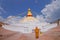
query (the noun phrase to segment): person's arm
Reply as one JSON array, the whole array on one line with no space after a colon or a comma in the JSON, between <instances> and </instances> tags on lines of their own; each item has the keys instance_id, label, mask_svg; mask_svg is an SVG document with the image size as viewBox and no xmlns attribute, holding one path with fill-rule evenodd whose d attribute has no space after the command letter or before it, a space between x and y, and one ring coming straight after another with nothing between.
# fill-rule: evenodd
<instances>
[{"instance_id":1,"label":"person's arm","mask_svg":"<svg viewBox=\"0 0 60 40\"><path fill-rule=\"evenodd\" d=\"M41 29L38 30L40 30L40 34L42 34Z\"/></svg>"}]
</instances>

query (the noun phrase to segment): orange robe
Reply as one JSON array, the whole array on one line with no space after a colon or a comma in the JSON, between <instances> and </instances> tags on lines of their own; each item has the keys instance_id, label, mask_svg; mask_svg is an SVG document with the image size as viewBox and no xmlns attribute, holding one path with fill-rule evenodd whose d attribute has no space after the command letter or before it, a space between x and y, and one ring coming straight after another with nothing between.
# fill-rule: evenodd
<instances>
[{"instance_id":1,"label":"orange robe","mask_svg":"<svg viewBox=\"0 0 60 40\"><path fill-rule=\"evenodd\" d=\"M35 32L36 38L39 38L39 29L37 28L36 27Z\"/></svg>"}]
</instances>

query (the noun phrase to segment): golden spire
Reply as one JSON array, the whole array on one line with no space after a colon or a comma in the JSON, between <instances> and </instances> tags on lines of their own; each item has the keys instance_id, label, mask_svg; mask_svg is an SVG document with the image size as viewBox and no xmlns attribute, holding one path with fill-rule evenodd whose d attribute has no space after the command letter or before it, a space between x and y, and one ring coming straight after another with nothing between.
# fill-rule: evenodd
<instances>
[{"instance_id":1,"label":"golden spire","mask_svg":"<svg viewBox=\"0 0 60 40\"><path fill-rule=\"evenodd\" d=\"M27 16L32 16L32 14L30 8L28 10Z\"/></svg>"}]
</instances>

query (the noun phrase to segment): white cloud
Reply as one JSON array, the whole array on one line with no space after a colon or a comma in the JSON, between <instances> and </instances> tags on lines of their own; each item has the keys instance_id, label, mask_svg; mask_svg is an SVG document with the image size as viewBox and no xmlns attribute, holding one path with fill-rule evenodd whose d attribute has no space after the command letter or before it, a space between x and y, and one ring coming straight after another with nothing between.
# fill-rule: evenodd
<instances>
[{"instance_id":1,"label":"white cloud","mask_svg":"<svg viewBox=\"0 0 60 40\"><path fill-rule=\"evenodd\" d=\"M2 13L6 13L6 12L0 5L0 16Z\"/></svg>"},{"instance_id":2,"label":"white cloud","mask_svg":"<svg viewBox=\"0 0 60 40\"><path fill-rule=\"evenodd\" d=\"M60 19L60 0L57 0L50 3L51 4L46 5L44 9L43 8L41 12L45 15L46 19L46 21L50 22L54 21L58 19Z\"/></svg>"},{"instance_id":3,"label":"white cloud","mask_svg":"<svg viewBox=\"0 0 60 40\"><path fill-rule=\"evenodd\" d=\"M1 16L0 17L0 22L4 22L5 19Z\"/></svg>"},{"instance_id":4,"label":"white cloud","mask_svg":"<svg viewBox=\"0 0 60 40\"><path fill-rule=\"evenodd\" d=\"M8 16L6 20L5 19L5 23L12 24L13 23L17 23L18 21L19 20L23 17L15 16Z\"/></svg>"},{"instance_id":5,"label":"white cloud","mask_svg":"<svg viewBox=\"0 0 60 40\"><path fill-rule=\"evenodd\" d=\"M37 15L36 18L41 22L45 22L45 19L43 15Z\"/></svg>"}]
</instances>

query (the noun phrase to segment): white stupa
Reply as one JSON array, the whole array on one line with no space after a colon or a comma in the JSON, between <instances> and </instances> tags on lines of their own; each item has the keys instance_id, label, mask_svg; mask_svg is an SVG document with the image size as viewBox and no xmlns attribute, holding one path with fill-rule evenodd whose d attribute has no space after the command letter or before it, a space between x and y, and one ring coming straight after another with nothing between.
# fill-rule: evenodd
<instances>
[{"instance_id":1,"label":"white stupa","mask_svg":"<svg viewBox=\"0 0 60 40\"><path fill-rule=\"evenodd\" d=\"M20 20L21 25L24 25L24 30L25 28L24 32L26 29L26 33L31 33L33 29L37 26L39 26L40 22L38 19L33 16L31 11L30 8L29 8L26 16Z\"/></svg>"},{"instance_id":2,"label":"white stupa","mask_svg":"<svg viewBox=\"0 0 60 40\"><path fill-rule=\"evenodd\" d=\"M14 22L9 25L5 25L2 27L8 30L15 31L23 33L32 33L32 30L35 29L36 25L39 29L41 29L42 32L44 32L56 26L55 24L50 24L46 22L40 22L39 19L38 19L33 16L31 11L30 8L29 8L26 16L24 17L18 21L17 22L13 20L13 21ZM11 21L12 21L12 20L11 19ZM42 27L43 27L43 28L42 29Z\"/></svg>"}]
</instances>

